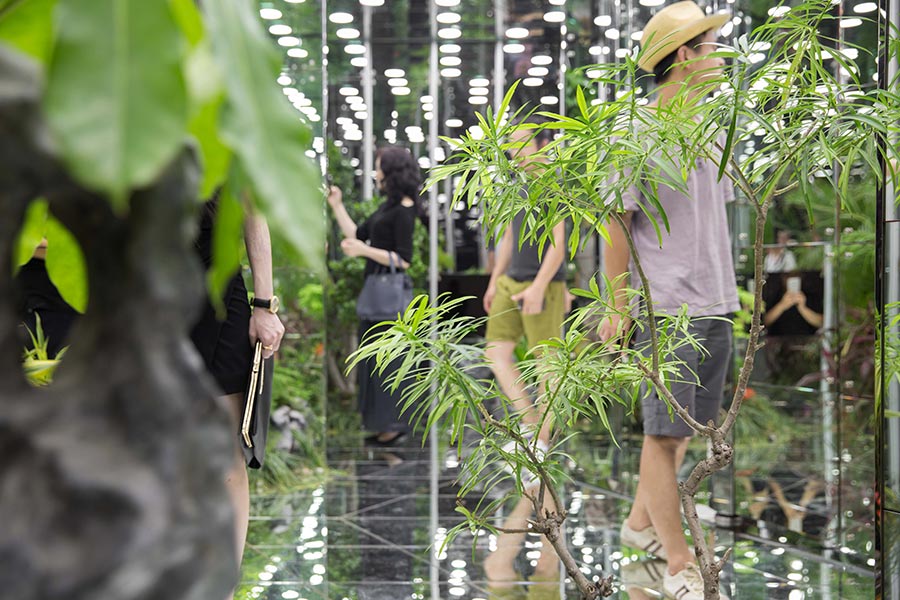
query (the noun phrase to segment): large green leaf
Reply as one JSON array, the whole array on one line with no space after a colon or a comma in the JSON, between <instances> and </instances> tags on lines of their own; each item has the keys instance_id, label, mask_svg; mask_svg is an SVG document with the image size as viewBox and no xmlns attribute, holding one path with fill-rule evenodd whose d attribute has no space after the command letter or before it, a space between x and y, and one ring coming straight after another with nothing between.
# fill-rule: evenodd
<instances>
[{"instance_id":1,"label":"large green leaf","mask_svg":"<svg viewBox=\"0 0 900 600\"><path fill-rule=\"evenodd\" d=\"M225 80L227 104L222 123L222 139L232 148L252 182L256 198L269 220L270 227L277 230L296 247L309 266L320 270L323 263L324 232L323 195L318 170L304 154L310 146L312 134L289 104L275 80L280 68L279 55L259 23L250 3L243 0L220 0L204 4L210 37Z\"/></svg>"},{"instance_id":2,"label":"large green leaf","mask_svg":"<svg viewBox=\"0 0 900 600\"><path fill-rule=\"evenodd\" d=\"M53 10L57 0L22 0L0 9L0 42L11 46L43 63L47 62L51 52L53 36Z\"/></svg>"},{"instance_id":3,"label":"large green leaf","mask_svg":"<svg viewBox=\"0 0 900 600\"><path fill-rule=\"evenodd\" d=\"M201 199L208 199L217 188L221 186L226 179L232 156L231 150L221 142L218 132L218 122L223 98L215 99L200 107L192 117L189 126L189 131L197 140L202 162L202 176L199 193Z\"/></svg>"},{"instance_id":4,"label":"large green leaf","mask_svg":"<svg viewBox=\"0 0 900 600\"><path fill-rule=\"evenodd\" d=\"M46 225L48 214L47 200L40 199L31 203L28 208L16 244L13 268L15 272L31 259L37 247L45 236Z\"/></svg>"},{"instance_id":5,"label":"large green leaf","mask_svg":"<svg viewBox=\"0 0 900 600\"><path fill-rule=\"evenodd\" d=\"M121 0L60 0L58 8L58 36L49 71L45 104L48 120L59 141L65 159L73 175L87 187L108 194L117 210L125 210L130 190L151 183L171 160L184 140L187 117L187 98L181 67L183 38L166 2Z\"/></svg>"},{"instance_id":6,"label":"large green leaf","mask_svg":"<svg viewBox=\"0 0 900 600\"><path fill-rule=\"evenodd\" d=\"M79 312L84 312L88 298L88 291L87 274L84 257L80 247L74 236L55 218L48 216L46 224L46 237L48 241L45 262L48 275L64 300Z\"/></svg>"},{"instance_id":7,"label":"large green leaf","mask_svg":"<svg viewBox=\"0 0 900 600\"><path fill-rule=\"evenodd\" d=\"M233 193L235 186L230 183L224 187L219 197L216 217L213 226L211 265L207 272L207 284L210 301L223 318L225 309L223 298L228 282L240 267L241 251L241 232L244 215L243 208L240 201Z\"/></svg>"},{"instance_id":8,"label":"large green leaf","mask_svg":"<svg viewBox=\"0 0 900 600\"><path fill-rule=\"evenodd\" d=\"M200 189L200 198L207 199L225 180L231 160L232 152L222 141L219 134L219 124L224 95L221 75L212 55L212 51L208 43L204 41L196 46L187 57L185 68L191 106L189 127L189 131L197 141L202 161L203 173Z\"/></svg>"}]
</instances>

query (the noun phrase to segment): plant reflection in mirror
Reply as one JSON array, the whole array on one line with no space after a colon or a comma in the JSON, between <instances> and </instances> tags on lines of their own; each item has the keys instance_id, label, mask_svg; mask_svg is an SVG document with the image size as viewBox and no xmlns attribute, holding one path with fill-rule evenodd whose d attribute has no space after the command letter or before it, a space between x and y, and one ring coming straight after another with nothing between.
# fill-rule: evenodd
<instances>
[{"instance_id":1,"label":"plant reflection in mirror","mask_svg":"<svg viewBox=\"0 0 900 600\"><path fill-rule=\"evenodd\" d=\"M835 25L830 2L814 0L795 7L738 40L734 47L719 46L715 54L731 62L701 84L717 91L707 98L686 84L665 108L651 109L626 82L635 81L635 61L592 66L596 82L614 89L610 102L589 106L581 89L576 90L577 108L567 116L541 112L549 123L513 125L526 109L506 114L516 91L513 85L498 110L479 115L480 134L445 140L456 152L443 164L433 168L429 185L459 177L454 200L481 206L487 230L502 229L522 210L527 224L523 237L544 245L554 224L565 220L572 224L568 250L573 253L595 232L608 240L607 225L622 220L623 197L635 186L650 204L642 208L662 241L670 225L657 197L660 185L685 192L691 165L704 158L718 164L718 178L728 178L755 215L754 280L763 282L763 238L769 209L778 197L795 190L810 197L814 172L831 169L835 176L824 182L843 203L862 166L881 180L883 163L892 177L898 147L878 143L895 133L900 103L894 91L874 89L856 78L852 62L818 33L826 25ZM383 365L403 350L408 356L399 375L416 378L404 402L421 426L449 426L460 453L463 431L471 431L478 443L467 457L461 497L479 490L482 499L472 508L458 508L468 519L462 527L493 529L488 518L503 501L485 494L501 480L513 477L517 491L531 498L537 516L530 522L529 531L546 534L584 599L611 594L610 578L588 581L565 546L562 527L566 511L542 510L548 497L561 507L555 486L561 482L564 444L578 418L606 420L607 408L618 402L630 409L641 393L641 384L651 384L669 408L709 441L710 451L679 486L708 600L719 598L719 574L731 551L718 558L697 516L693 498L704 480L730 463L734 452L727 439L739 413L759 345L762 283L754 291L747 346L728 412L720 424L697 422L676 402L669 389L677 364L666 360L676 344L698 341L666 333L686 326L687 314L653 315L653 293L629 238L636 278L627 294L633 301L642 300L649 313L636 325L646 328L653 347L647 358L635 350L596 341L597 322L617 309L596 282L588 290L573 290L588 303L569 319L566 336L543 345L541 361L524 360L523 376L536 379L544 372L552 373L552 383L541 410L558 424L549 451L541 457L520 431L518 421L495 386L470 376L473 367L485 364L481 350L462 341L477 325L477 320L446 316L460 300L437 299L434 307L422 296L383 335L370 339L352 358L354 363L371 356ZM508 159L510 133L517 128L536 131L545 127L562 133L543 149L544 160L525 170ZM526 468L541 484L530 488L520 475ZM768 58L761 63L749 57L760 48L768 48ZM745 147L746 161L734 158L736 147ZM500 402L500 414L490 412L488 402ZM502 449L511 439L520 450L509 452ZM512 476L497 466L498 462L512 466Z\"/></svg>"}]
</instances>

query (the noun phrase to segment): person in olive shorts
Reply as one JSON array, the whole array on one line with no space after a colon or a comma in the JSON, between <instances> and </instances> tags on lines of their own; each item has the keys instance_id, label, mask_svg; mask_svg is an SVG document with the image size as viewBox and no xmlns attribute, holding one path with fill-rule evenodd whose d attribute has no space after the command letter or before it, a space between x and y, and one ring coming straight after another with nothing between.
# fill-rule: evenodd
<instances>
[{"instance_id":1,"label":"person in olive shorts","mask_svg":"<svg viewBox=\"0 0 900 600\"><path fill-rule=\"evenodd\" d=\"M529 350L551 338L560 336L565 313L565 224L561 221L552 230L552 243L545 244L542 256L537 245L526 241L519 245L525 215L520 212L506 230L497 246L495 263L483 300L484 308L488 316L486 335L486 355L498 384L522 418L524 424L534 430L542 417L532 404L527 390L521 381L521 373L516 364L514 353L516 346L524 335ZM533 136L532 130L523 129L514 132L512 141L522 145L512 158L528 169L528 163L537 160L534 156L550 139L550 132L546 129ZM549 440L550 419L547 419L537 434L544 447ZM544 388L544 382L540 382L539 398Z\"/></svg>"}]
</instances>

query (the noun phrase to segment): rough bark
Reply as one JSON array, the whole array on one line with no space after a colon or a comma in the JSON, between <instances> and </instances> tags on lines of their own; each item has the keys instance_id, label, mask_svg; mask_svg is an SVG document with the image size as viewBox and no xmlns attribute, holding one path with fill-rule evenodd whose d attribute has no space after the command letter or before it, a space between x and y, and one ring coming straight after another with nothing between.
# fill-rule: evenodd
<instances>
[{"instance_id":1,"label":"rough bark","mask_svg":"<svg viewBox=\"0 0 900 600\"><path fill-rule=\"evenodd\" d=\"M39 75L10 53L0 50L0 260L0 494L0 590L20 600L223 599L236 578L231 508L224 489L224 473L233 451L226 413L216 404L214 387L186 334L203 294L201 270L191 247L192 201L196 187L197 163L189 152L183 152L154 185L133 195L128 215L113 215L106 200L77 187L57 162L40 116ZM72 331L69 350L50 388L32 389L23 379L14 298L16 292L10 274L13 241L28 202L39 195L48 198L52 212L75 234L85 254L90 290L89 308Z\"/></svg>"}]
</instances>

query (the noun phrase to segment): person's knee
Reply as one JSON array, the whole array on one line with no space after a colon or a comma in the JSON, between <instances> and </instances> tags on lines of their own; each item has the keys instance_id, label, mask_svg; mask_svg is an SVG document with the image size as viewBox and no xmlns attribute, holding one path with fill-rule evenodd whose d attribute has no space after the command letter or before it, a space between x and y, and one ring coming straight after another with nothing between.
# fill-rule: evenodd
<instances>
[{"instance_id":1,"label":"person's knee","mask_svg":"<svg viewBox=\"0 0 900 600\"><path fill-rule=\"evenodd\" d=\"M513 361L513 351L507 343L490 343L485 350L485 356L492 366L505 366L511 364Z\"/></svg>"},{"instance_id":2,"label":"person's knee","mask_svg":"<svg viewBox=\"0 0 900 600\"><path fill-rule=\"evenodd\" d=\"M687 444L690 438L653 435L647 435L645 438L645 443L662 451L673 454L677 453L679 449Z\"/></svg>"}]
</instances>

